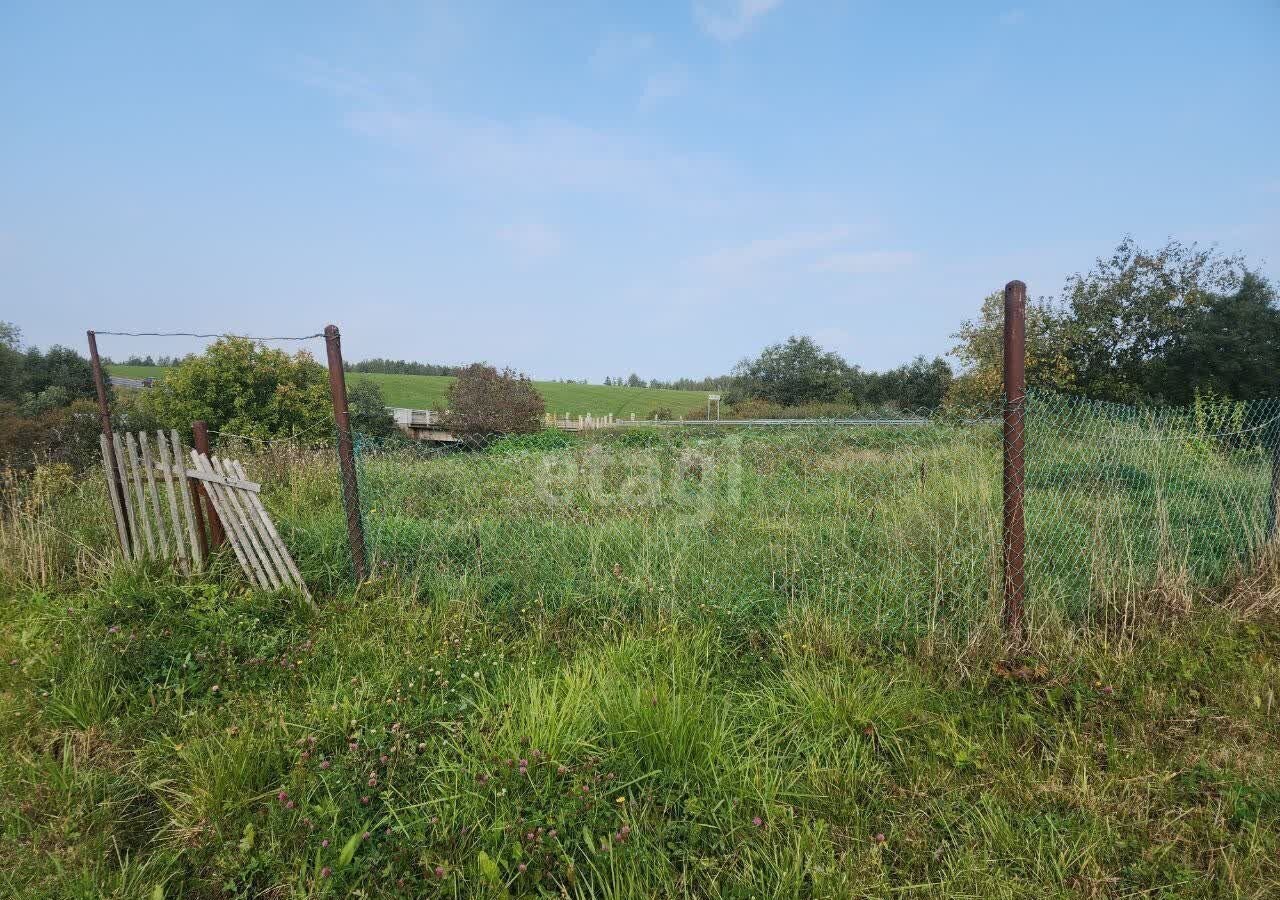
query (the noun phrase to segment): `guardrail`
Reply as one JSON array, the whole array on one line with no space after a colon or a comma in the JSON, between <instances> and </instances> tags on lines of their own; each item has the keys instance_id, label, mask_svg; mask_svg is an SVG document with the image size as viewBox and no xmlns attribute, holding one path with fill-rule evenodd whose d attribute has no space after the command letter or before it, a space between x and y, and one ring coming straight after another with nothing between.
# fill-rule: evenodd
<instances>
[{"instance_id":1,"label":"guardrail","mask_svg":"<svg viewBox=\"0 0 1280 900\"><path fill-rule=\"evenodd\" d=\"M155 379L151 378L138 379L112 375L108 377L110 384L115 387L120 387L134 389L148 389L153 387Z\"/></svg>"}]
</instances>

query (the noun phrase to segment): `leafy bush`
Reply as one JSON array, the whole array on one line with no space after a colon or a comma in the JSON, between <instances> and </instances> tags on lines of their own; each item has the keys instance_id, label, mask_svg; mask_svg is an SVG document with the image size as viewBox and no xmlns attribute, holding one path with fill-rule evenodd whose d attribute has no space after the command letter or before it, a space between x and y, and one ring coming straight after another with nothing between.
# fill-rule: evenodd
<instances>
[{"instance_id":1,"label":"leafy bush","mask_svg":"<svg viewBox=\"0 0 1280 900\"><path fill-rule=\"evenodd\" d=\"M394 419L387 407L380 386L375 382L363 378L347 389L351 428L366 437L377 438L391 437L399 432Z\"/></svg>"},{"instance_id":2,"label":"leafy bush","mask_svg":"<svg viewBox=\"0 0 1280 900\"><path fill-rule=\"evenodd\" d=\"M447 426L454 432L466 435L530 434L542 430L545 405L529 378L508 368L501 371L482 363L475 363L463 369L449 388Z\"/></svg>"},{"instance_id":3,"label":"leafy bush","mask_svg":"<svg viewBox=\"0 0 1280 900\"><path fill-rule=\"evenodd\" d=\"M305 350L291 355L244 338L223 338L210 345L203 355L186 357L177 367L169 371L141 401L144 411L165 427L188 429L192 421L204 419L212 430L263 439L308 434L327 438L333 422L326 372Z\"/></svg>"}]
</instances>

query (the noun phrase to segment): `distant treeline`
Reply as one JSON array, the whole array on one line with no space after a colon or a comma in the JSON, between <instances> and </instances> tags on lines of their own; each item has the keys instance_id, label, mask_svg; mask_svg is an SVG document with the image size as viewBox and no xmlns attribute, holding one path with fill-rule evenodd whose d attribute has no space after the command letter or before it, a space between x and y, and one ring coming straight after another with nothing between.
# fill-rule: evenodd
<instances>
[{"instance_id":1,"label":"distant treeline","mask_svg":"<svg viewBox=\"0 0 1280 900\"><path fill-rule=\"evenodd\" d=\"M103 357L102 361L105 365L146 366L171 367L177 366L181 361L182 357L165 355L157 356L150 356L132 355L117 363L112 357Z\"/></svg>"},{"instance_id":2,"label":"distant treeline","mask_svg":"<svg viewBox=\"0 0 1280 900\"><path fill-rule=\"evenodd\" d=\"M754 400L753 413L764 415L758 404L764 403L787 409L812 404L835 404L847 407L933 408L939 405L953 378L951 367L941 358L927 359L919 356L910 363L882 372L869 371L847 362L837 354L819 347L810 337L796 336L783 343L765 348L758 357L742 360L729 375L645 381L634 373L626 378L605 378L606 385L721 393L726 404L737 405Z\"/></svg>"},{"instance_id":3,"label":"distant treeline","mask_svg":"<svg viewBox=\"0 0 1280 900\"><path fill-rule=\"evenodd\" d=\"M439 376L456 376L462 367L449 365L417 362L397 359L373 358L353 363L349 362L345 363L345 369L352 372L374 374L418 375Z\"/></svg>"},{"instance_id":4,"label":"distant treeline","mask_svg":"<svg viewBox=\"0 0 1280 900\"><path fill-rule=\"evenodd\" d=\"M655 379L645 380L633 372L628 378L605 378L605 384L607 385L676 390L695 391L717 391L726 390L732 381L732 377L726 376L716 377L708 376L700 379L682 378L666 381Z\"/></svg>"}]
</instances>

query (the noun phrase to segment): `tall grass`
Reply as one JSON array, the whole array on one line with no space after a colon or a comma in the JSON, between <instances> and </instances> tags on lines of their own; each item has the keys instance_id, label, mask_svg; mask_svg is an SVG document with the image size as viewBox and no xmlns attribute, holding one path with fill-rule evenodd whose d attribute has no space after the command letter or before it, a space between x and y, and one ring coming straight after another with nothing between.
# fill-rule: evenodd
<instances>
[{"instance_id":1,"label":"tall grass","mask_svg":"<svg viewBox=\"0 0 1280 900\"><path fill-rule=\"evenodd\" d=\"M878 635L978 635L995 626L1000 602L1001 443L997 426L980 422L895 427L629 431L623 435L449 452L398 449L361 455L360 486L371 549L377 563L411 578L426 596L451 596L461 591L516 610L536 605L565 613L603 603L622 615L655 609L669 599L771 616L797 601L848 618ZM1209 447L1181 426L1034 407L1028 422L1026 483L1027 555L1033 619L1042 624L1085 626L1119 614L1140 595L1174 591L1183 605L1193 594L1220 589L1249 567L1267 538L1271 462L1265 447Z\"/></svg>"},{"instance_id":2,"label":"tall grass","mask_svg":"<svg viewBox=\"0 0 1280 900\"><path fill-rule=\"evenodd\" d=\"M32 472L0 467L0 582L41 587L68 580L92 580L102 576L114 561L115 532L106 514L108 500L103 479L95 474L77 473L65 462L37 466Z\"/></svg>"},{"instance_id":3,"label":"tall grass","mask_svg":"<svg viewBox=\"0 0 1280 900\"><path fill-rule=\"evenodd\" d=\"M1267 448L1205 439L1193 428L1112 418L1113 447L1083 438L1076 419L1028 436L1028 516L1033 628L1025 645L1009 649L997 636L1000 473L996 425L957 422L907 429L662 432L494 443L472 452L389 451L362 456L361 474L376 577L358 588L350 584L339 480L330 454L297 450L242 454L321 604L249 590L224 554L205 575L186 580L158 565L126 564L114 553L102 481L48 469L6 482L0 539L0 897L496 897L1271 896L1280 890L1280 767L1277 553L1266 537Z\"/></svg>"}]
</instances>

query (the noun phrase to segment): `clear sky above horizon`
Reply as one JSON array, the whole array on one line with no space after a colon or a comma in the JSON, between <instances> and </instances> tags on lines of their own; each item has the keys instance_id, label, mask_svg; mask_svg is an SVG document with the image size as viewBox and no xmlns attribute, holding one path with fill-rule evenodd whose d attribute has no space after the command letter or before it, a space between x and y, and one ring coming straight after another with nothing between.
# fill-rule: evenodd
<instances>
[{"instance_id":1,"label":"clear sky above horizon","mask_svg":"<svg viewBox=\"0 0 1280 900\"><path fill-rule=\"evenodd\" d=\"M540 378L668 377L718 374L765 345L804 332L862 366L877 369L948 350L955 326L1009 278L1023 278L1033 295L1050 294L1129 234L1148 245L1174 237L1240 252L1272 279L1280 270L1280 3L844 3L795 0L701 0L646 3L472 3L62 4L7 2L0 6L0 316L18 323L29 343L84 345L84 329L305 334L339 323L347 356L509 364ZM199 341L105 338L104 354L182 354Z\"/></svg>"}]
</instances>

